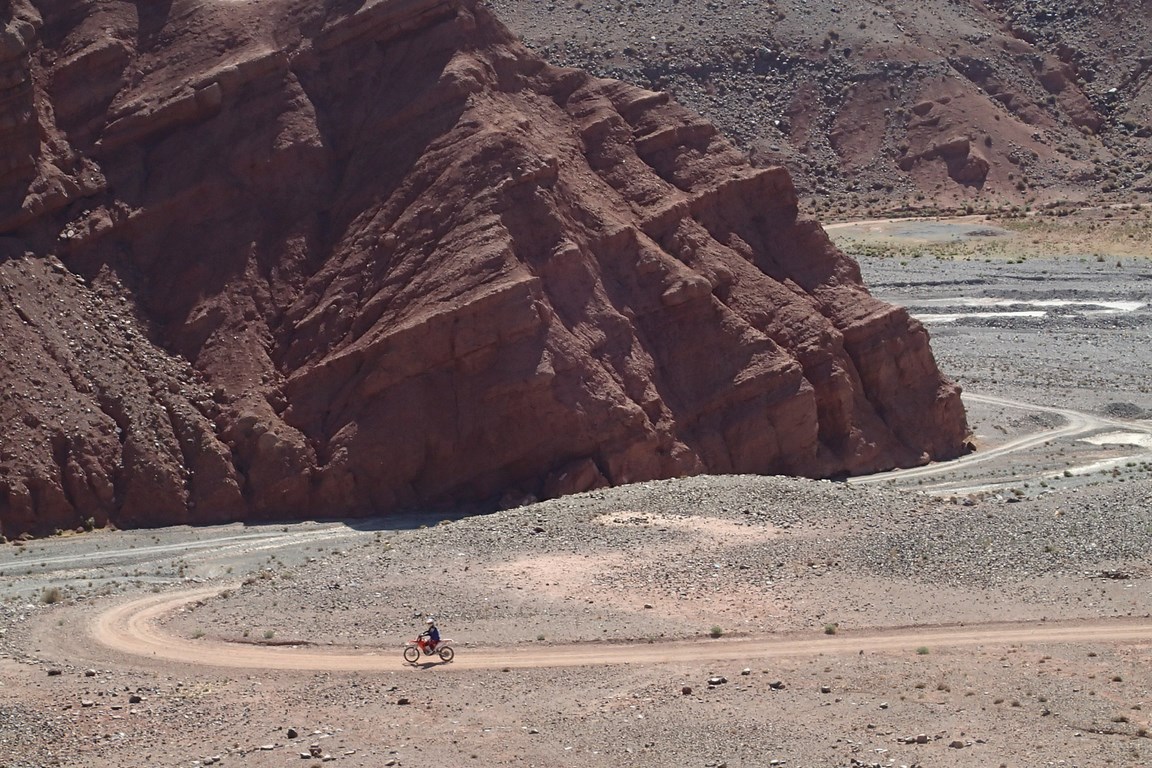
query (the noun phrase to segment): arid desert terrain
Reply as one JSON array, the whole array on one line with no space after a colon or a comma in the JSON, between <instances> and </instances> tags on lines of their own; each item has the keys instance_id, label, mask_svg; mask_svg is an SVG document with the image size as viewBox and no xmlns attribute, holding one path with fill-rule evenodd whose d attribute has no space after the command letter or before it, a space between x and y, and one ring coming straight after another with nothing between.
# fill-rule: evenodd
<instances>
[{"instance_id":1,"label":"arid desert terrain","mask_svg":"<svg viewBox=\"0 0 1152 768\"><path fill-rule=\"evenodd\" d=\"M841 482L746 476L700 477L600 490L478 517L435 517L69 534L0 547L0 761L7 768L55 766L673 766L1140 766L1152 764L1149 557L1152 534L1152 386L1147 377L1150 329L1148 210L1125 208L1056 216L828 225L837 244L856 257L874 295L907 306L930 330L939 367L962 386L975 450L958 461ZM453 663L404 664L399 651L431 613L458 650Z\"/></svg>"}]
</instances>

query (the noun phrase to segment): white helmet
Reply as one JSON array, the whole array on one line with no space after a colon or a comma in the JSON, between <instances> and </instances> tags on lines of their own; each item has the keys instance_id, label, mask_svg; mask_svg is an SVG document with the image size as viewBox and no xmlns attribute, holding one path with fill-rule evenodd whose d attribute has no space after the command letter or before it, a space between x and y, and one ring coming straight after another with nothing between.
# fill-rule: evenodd
<instances>
[{"instance_id":1,"label":"white helmet","mask_svg":"<svg viewBox=\"0 0 1152 768\"><path fill-rule=\"evenodd\" d=\"M426 624L431 625L435 624L434 623L434 619L430 617L426 619Z\"/></svg>"}]
</instances>

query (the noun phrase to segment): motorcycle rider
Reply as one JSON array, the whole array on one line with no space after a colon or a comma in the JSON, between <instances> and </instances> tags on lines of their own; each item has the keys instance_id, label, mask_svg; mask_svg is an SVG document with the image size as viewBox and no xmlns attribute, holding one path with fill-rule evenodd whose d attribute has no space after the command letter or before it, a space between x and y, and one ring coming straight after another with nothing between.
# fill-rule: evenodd
<instances>
[{"instance_id":1,"label":"motorcycle rider","mask_svg":"<svg viewBox=\"0 0 1152 768\"><path fill-rule=\"evenodd\" d=\"M419 644L426 654L432 654L440 642L440 634L433 617L426 618L427 629L419 635Z\"/></svg>"}]
</instances>

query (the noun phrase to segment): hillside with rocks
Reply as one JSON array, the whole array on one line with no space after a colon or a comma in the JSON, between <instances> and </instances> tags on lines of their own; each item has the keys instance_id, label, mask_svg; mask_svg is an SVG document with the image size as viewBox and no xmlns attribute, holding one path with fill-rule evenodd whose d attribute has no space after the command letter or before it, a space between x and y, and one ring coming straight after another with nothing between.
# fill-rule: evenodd
<instances>
[{"instance_id":1,"label":"hillside with rocks","mask_svg":"<svg viewBox=\"0 0 1152 768\"><path fill-rule=\"evenodd\" d=\"M778 0L760 4L735 0L647 0L604 4L565 0L545 4L518 0L492 0L492 5L511 28L549 60L661 90L708 117L763 165L784 164L794 174L802 197L817 209L839 214L872 210L1002 209L1040 205L1147 200L1152 189L1152 93L1152 6L1140 0L1046 3L1041 0L924 0L914 3Z\"/></svg>"},{"instance_id":2,"label":"hillside with rocks","mask_svg":"<svg viewBox=\"0 0 1152 768\"><path fill-rule=\"evenodd\" d=\"M937 371L924 329L904 311L870 297L855 263L835 248L815 221L802 218L790 174L780 166L756 167L710 123L660 93L550 65L521 45L485 6L466 0L412 0L236 3L16 2L1 3L0 284L0 533L8 537L70 528L389 513L407 509L488 508L634 481L703 473L847 475L953 457L964 452L967 429L958 390Z\"/></svg>"}]
</instances>

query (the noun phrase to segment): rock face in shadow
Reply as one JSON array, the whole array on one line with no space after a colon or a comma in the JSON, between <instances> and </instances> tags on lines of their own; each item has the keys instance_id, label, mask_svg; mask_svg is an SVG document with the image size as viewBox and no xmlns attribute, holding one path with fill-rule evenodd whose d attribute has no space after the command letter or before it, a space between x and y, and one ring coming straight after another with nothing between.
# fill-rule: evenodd
<instances>
[{"instance_id":1,"label":"rock face in shadow","mask_svg":"<svg viewBox=\"0 0 1152 768\"><path fill-rule=\"evenodd\" d=\"M871 298L854 263L834 248L817 223L798 218L794 188L783 168L756 169L708 123L656 93L544 64L471 0L412 0L230 3L14 2L3 4L4 41L0 48L0 173L4 174L0 229L0 522L4 536L105 523L128 526L286 517L360 515L464 505L487 506L641 480L699 473L784 473L823 477L869 472L959 456L968 431L958 389L937 371L924 329L904 311Z\"/></svg>"}]
</instances>

